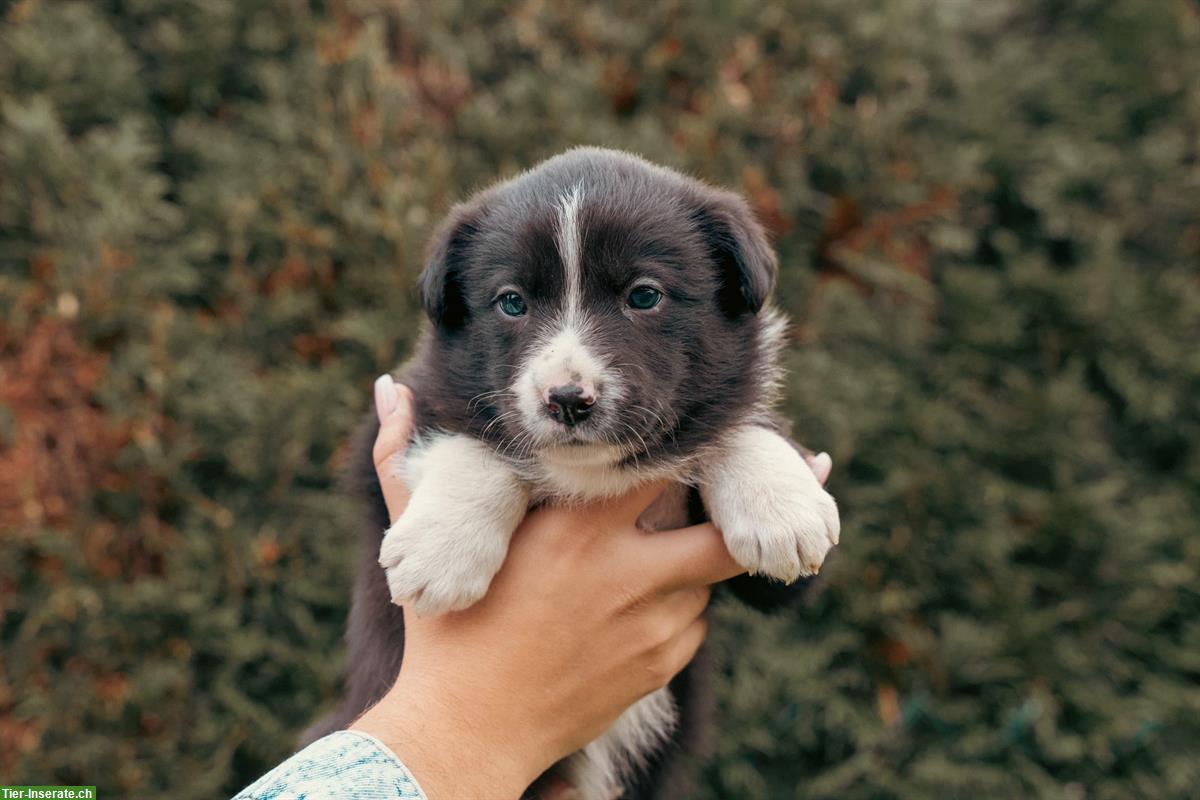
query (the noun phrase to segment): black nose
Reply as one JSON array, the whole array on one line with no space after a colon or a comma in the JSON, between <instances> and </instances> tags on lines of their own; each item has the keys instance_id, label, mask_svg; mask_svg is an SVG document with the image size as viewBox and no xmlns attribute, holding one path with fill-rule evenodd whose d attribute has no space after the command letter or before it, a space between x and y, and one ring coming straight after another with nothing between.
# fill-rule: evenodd
<instances>
[{"instance_id":1,"label":"black nose","mask_svg":"<svg viewBox=\"0 0 1200 800\"><path fill-rule=\"evenodd\" d=\"M572 426L586 419L590 414L594 406L595 398L591 393L586 393L582 387L573 384L551 388L546 397L546 410L553 419L567 426Z\"/></svg>"}]
</instances>

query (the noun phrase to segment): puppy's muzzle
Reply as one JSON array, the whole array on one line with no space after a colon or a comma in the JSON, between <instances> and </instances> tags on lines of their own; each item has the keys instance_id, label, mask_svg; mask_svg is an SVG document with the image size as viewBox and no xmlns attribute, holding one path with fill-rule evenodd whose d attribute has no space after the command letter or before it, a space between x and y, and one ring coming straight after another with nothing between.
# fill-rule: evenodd
<instances>
[{"instance_id":1,"label":"puppy's muzzle","mask_svg":"<svg viewBox=\"0 0 1200 800\"><path fill-rule=\"evenodd\" d=\"M552 419L566 426L571 427L587 419L593 411L597 399L595 389L575 384L569 384L546 389L543 396L545 410Z\"/></svg>"}]
</instances>

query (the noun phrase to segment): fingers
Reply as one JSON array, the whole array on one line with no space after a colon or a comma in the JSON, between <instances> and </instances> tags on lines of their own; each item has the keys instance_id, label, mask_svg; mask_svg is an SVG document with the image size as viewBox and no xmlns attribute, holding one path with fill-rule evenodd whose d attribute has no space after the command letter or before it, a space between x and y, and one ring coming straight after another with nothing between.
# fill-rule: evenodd
<instances>
[{"instance_id":1,"label":"fingers","mask_svg":"<svg viewBox=\"0 0 1200 800\"><path fill-rule=\"evenodd\" d=\"M707 626L704 611L711 593L707 586L673 592L655 601L652 614L648 621L651 647L647 652L651 660L648 668L653 688L658 688L670 682L692 659L705 637Z\"/></svg>"},{"instance_id":2,"label":"fingers","mask_svg":"<svg viewBox=\"0 0 1200 800\"><path fill-rule=\"evenodd\" d=\"M660 607L663 613L669 618L680 622L689 621L701 615L707 606L711 596L711 588L706 585L701 586L693 586L674 591L662 597L660 601Z\"/></svg>"},{"instance_id":3,"label":"fingers","mask_svg":"<svg viewBox=\"0 0 1200 800\"><path fill-rule=\"evenodd\" d=\"M641 565L649 572L648 580L661 591L673 591L688 587L707 586L736 576L747 571L731 557L719 529L709 523L681 529L644 534L637 545L642 551Z\"/></svg>"},{"instance_id":4,"label":"fingers","mask_svg":"<svg viewBox=\"0 0 1200 800\"><path fill-rule=\"evenodd\" d=\"M701 615L696 617L672 644L670 651L667 656L668 662L668 669L673 677L681 671L692 661L707 635L707 619Z\"/></svg>"},{"instance_id":5,"label":"fingers","mask_svg":"<svg viewBox=\"0 0 1200 800\"><path fill-rule=\"evenodd\" d=\"M375 402L380 421L380 427L373 450L373 458L390 519L394 522L404 510L410 497L409 490L395 468L407 448L412 433L413 421L411 390L406 386L394 382L390 375L385 374L375 382Z\"/></svg>"}]
</instances>

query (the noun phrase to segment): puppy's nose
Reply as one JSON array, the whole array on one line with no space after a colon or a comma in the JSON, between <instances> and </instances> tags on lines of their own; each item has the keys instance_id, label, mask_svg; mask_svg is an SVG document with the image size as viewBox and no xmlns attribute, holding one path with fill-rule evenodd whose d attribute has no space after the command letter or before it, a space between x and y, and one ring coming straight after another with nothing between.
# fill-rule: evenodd
<instances>
[{"instance_id":1,"label":"puppy's nose","mask_svg":"<svg viewBox=\"0 0 1200 800\"><path fill-rule=\"evenodd\" d=\"M544 394L545 406L548 413L554 420L568 426L572 426L586 419L590 414L594 406L596 398L594 391L589 391L575 383L551 388Z\"/></svg>"}]
</instances>

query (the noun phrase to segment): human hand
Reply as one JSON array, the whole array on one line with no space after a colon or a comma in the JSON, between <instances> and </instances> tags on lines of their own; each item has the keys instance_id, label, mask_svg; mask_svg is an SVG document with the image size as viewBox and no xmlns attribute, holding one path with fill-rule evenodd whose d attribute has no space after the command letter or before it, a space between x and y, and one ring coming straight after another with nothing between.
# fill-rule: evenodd
<instances>
[{"instance_id":1,"label":"human hand","mask_svg":"<svg viewBox=\"0 0 1200 800\"><path fill-rule=\"evenodd\" d=\"M406 614L406 644L402 671L390 692L351 727L378 737L401 757L433 800L486 796L515 798L550 765L595 738L637 699L663 686L688 663L703 640L709 585L743 572L727 552L719 532L711 525L647 534L636 527L636 520L664 487L660 484L644 487L618 499L573 509L547 508L531 512L514 535L506 561L483 600L466 610L426 619ZM412 392L384 377L375 388L382 423L373 454L392 521L401 515L410 495L389 466L404 451L411 433Z\"/></svg>"}]
</instances>

